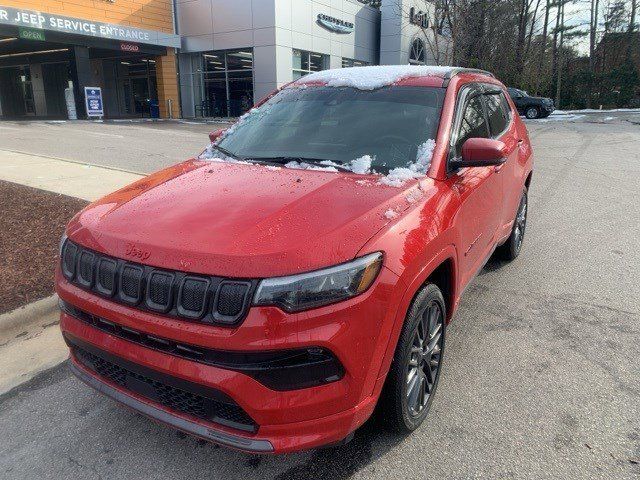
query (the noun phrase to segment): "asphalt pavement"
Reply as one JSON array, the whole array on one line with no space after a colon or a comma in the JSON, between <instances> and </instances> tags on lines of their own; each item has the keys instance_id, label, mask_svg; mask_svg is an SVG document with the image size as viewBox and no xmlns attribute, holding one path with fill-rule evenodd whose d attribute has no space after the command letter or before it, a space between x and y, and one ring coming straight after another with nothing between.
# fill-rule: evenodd
<instances>
[{"instance_id":1,"label":"asphalt pavement","mask_svg":"<svg viewBox=\"0 0 640 480\"><path fill-rule=\"evenodd\" d=\"M375 419L364 426L347 446L282 456L250 456L190 438L124 409L96 393L71 376L64 364L0 397L0 479L98 478L109 479L202 478L212 479L391 478L564 478L632 479L640 477L640 256L638 195L640 191L640 126L636 115L602 113L575 118L528 122L537 160L531 189L529 224L521 257L509 265L492 259L463 295L460 309L449 328L443 373L431 413L423 426L409 437L387 434ZM0 124L0 148L61 157L147 172L190 156L205 144L211 126L171 123L122 125L79 123L18 125L5 121ZM101 151L83 144L83 138L101 146Z\"/></svg>"}]
</instances>

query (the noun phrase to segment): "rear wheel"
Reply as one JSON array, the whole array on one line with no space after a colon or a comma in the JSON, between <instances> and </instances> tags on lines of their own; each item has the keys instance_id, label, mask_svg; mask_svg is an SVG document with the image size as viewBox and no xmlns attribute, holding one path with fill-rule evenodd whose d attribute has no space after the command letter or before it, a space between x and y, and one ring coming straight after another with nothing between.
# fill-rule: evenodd
<instances>
[{"instance_id":1,"label":"rear wheel","mask_svg":"<svg viewBox=\"0 0 640 480\"><path fill-rule=\"evenodd\" d=\"M538 108L533 106L529 107L525 110L525 115L527 119L535 119L539 118L540 114L540 112Z\"/></svg>"},{"instance_id":2,"label":"rear wheel","mask_svg":"<svg viewBox=\"0 0 640 480\"><path fill-rule=\"evenodd\" d=\"M433 401L440 374L445 342L445 325L446 313L444 300L441 292L435 284L427 284L416 296L406 318L381 398L381 413L387 426L394 431L408 433L419 427L426 417Z\"/></svg>"},{"instance_id":3,"label":"rear wheel","mask_svg":"<svg viewBox=\"0 0 640 480\"><path fill-rule=\"evenodd\" d=\"M498 252L503 259L511 261L519 256L522 246L526 229L528 206L528 195L527 188L525 187L522 194L510 236L506 242L498 249Z\"/></svg>"}]
</instances>

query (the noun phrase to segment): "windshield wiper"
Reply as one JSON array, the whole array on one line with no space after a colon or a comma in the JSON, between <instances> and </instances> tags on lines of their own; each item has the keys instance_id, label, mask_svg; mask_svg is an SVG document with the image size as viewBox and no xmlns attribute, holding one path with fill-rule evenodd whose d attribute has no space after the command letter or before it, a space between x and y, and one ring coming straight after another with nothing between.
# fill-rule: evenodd
<instances>
[{"instance_id":1,"label":"windshield wiper","mask_svg":"<svg viewBox=\"0 0 640 480\"><path fill-rule=\"evenodd\" d=\"M347 172L351 172L351 169L337 164L333 162L329 163L325 163L328 161L322 159L301 157L292 157L282 156L280 157L251 157L249 160L260 162L266 162L273 163L284 164L295 161L301 163L305 163L316 166L330 168L332 167L338 170Z\"/></svg>"},{"instance_id":2,"label":"windshield wiper","mask_svg":"<svg viewBox=\"0 0 640 480\"><path fill-rule=\"evenodd\" d=\"M244 158L237 155L224 148L217 145L214 145L213 149L214 148L225 155L231 158L236 160L240 160L244 161L245 159Z\"/></svg>"}]
</instances>

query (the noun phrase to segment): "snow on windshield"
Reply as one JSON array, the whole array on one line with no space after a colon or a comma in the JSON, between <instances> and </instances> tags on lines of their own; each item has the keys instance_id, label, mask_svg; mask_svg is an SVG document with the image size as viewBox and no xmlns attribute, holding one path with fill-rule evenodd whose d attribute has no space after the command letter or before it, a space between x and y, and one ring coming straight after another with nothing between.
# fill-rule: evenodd
<instances>
[{"instance_id":1,"label":"snow on windshield","mask_svg":"<svg viewBox=\"0 0 640 480\"><path fill-rule=\"evenodd\" d=\"M405 167L394 168L387 174L380 177L378 184L401 188L406 182L426 175L431 162L436 143L431 139L418 146L416 160ZM336 173L340 170L347 170L360 175L375 174L376 172L371 170L371 166L374 159L369 155L365 155L345 164L341 164L329 161L323 161L319 164L313 164L302 161L291 161L283 165L284 168L292 169L311 170ZM199 159L215 162L223 162L241 164L251 164L251 162L231 158L217 151L213 142L200 154ZM277 170L281 167L269 165L265 167L270 170ZM369 184L360 182L359 185Z\"/></svg>"},{"instance_id":2,"label":"snow on windshield","mask_svg":"<svg viewBox=\"0 0 640 480\"><path fill-rule=\"evenodd\" d=\"M400 167L390 170L388 174L384 176L380 179L379 183L386 185L397 187L401 187L406 182L412 179L421 177L425 175L431 163L431 161L436 144L434 140L431 139L418 146L418 149L415 162L411 163L405 167Z\"/></svg>"},{"instance_id":3,"label":"snow on windshield","mask_svg":"<svg viewBox=\"0 0 640 480\"><path fill-rule=\"evenodd\" d=\"M296 82L296 84L302 85L316 82L323 83L330 87L351 87L362 90L373 90L397 83L400 79L427 76L442 76L450 71L452 67L421 66L407 65L393 65L389 66L379 66L353 67L319 71L306 76Z\"/></svg>"}]
</instances>

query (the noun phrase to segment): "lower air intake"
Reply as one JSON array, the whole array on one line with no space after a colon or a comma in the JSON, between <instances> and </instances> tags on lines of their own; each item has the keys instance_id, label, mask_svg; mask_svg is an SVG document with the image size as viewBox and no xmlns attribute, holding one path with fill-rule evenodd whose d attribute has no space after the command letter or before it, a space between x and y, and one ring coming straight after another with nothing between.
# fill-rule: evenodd
<instances>
[{"instance_id":1,"label":"lower air intake","mask_svg":"<svg viewBox=\"0 0 640 480\"><path fill-rule=\"evenodd\" d=\"M204 387L182 381L184 388L180 388L170 384L162 379L163 374L151 375L141 371L133 371L141 367L128 368L115 362L91 352L75 344L73 340L66 338L67 342L71 345L75 358L84 366L94 372L102 378L127 390L162 405L170 410L227 426L236 429L253 432L257 430L257 426L244 410L229 398L225 401L203 395L197 391L189 391L192 384L194 390L202 390ZM223 393L215 391L215 394L221 397Z\"/></svg>"}]
</instances>

